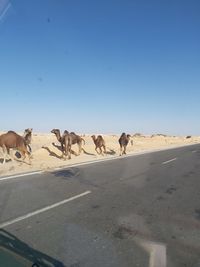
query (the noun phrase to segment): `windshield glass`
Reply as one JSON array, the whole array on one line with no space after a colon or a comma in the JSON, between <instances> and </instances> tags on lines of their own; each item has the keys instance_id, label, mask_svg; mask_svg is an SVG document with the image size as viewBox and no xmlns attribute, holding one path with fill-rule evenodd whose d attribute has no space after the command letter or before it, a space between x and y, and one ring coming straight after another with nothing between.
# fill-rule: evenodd
<instances>
[{"instance_id":1,"label":"windshield glass","mask_svg":"<svg viewBox=\"0 0 200 267\"><path fill-rule=\"evenodd\" d=\"M0 136L0 267L24 266L41 267L52 266L73 267L108 266L177 267L190 266L195 267L200 266L200 237L198 229L200 225L199 172L200 131L198 117L200 113L199 99L200 95L200 50L200 1L119 0L99 1L84 0L45 0L41 1L9 0L0 0L0 97L1 113Z\"/></svg>"}]
</instances>

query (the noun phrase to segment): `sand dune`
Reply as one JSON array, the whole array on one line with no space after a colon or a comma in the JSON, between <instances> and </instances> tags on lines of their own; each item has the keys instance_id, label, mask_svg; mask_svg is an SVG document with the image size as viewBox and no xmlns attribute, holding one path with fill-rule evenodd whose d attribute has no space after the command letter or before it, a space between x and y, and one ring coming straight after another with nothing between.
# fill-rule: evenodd
<instances>
[{"instance_id":1,"label":"sand dune","mask_svg":"<svg viewBox=\"0 0 200 267\"><path fill-rule=\"evenodd\" d=\"M84 152L80 156L76 156L72 154L72 160L63 160L61 157L62 154L60 149L60 145L56 138L53 134L37 134L33 134L33 139L31 145L33 153L32 165L25 164L18 161L8 161L4 165L0 163L0 176L12 175L13 174L33 171L40 170L52 170L57 167L62 167L68 166L72 164L105 158L109 158L119 155L119 145L118 143L119 135L103 135L105 139L108 153L106 156L98 155L95 151L93 142L90 135L83 135L86 142L84 148ZM156 135L152 137L143 135L141 136L137 136L132 138L133 142L133 146L129 143L127 150L127 154L134 154L135 152L146 151L154 149L165 148L187 144L200 143L200 137L194 137L187 139L183 137L158 136ZM72 146L73 151L78 152L78 148L76 144ZM0 159L2 163L2 152L0 148ZM14 150L12 154L15 154Z\"/></svg>"}]
</instances>

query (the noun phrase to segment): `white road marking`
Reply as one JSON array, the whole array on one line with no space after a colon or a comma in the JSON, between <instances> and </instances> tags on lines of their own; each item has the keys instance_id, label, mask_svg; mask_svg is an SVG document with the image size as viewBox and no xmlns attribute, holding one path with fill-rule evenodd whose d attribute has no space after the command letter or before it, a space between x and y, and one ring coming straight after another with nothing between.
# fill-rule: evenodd
<instances>
[{"instance_id":1,"label":"white road marking","mask_svg":"<svg viewBox=\"0 0 200 267\"><path fill-rule=\"evenodd\" d=\"M91 191L87 191L85 192L80 194L64 200L48 206L43 208L27 214L19 217L15 219L8 221L4 222L0 224L0 228L3 228L18 222L26 219L41 213L45 212L49 210L57 207L64 204L89 194L91 193Z\"/></svg>"},{"instance_id":2,"label":"white road marking","mask_svg":"<svg viewBox=\"0 0 200 267\"><path fill-rule=\"evenodd\" d=\"M17 178L27 176L35 175L36 174L40 174L44 172L45 171L40 170L42 171L38 171L32 172L21 174L10 176L5 176L7 177L0 178L0 181L8 180Z\"/></svg>"},{"instance_id":3,"label":"white road marking","mask_svg":"<svg viewBox=\"0 0 200 267\"><path fill-rule=\"evenodd\" d=\"M198 151L195 150L193 151L192 152L192 153L196 153Z\"/></svg>"},{"instance_id":4,"label":"white road marking","mask_svg":"<svg viewBox=\"0 0 200 267\"><path fill-rule=\"evenodd\" d=\"M155 242L138 239L137 241L143 249L147 251L150 255L149 263L149 267L166 267L167 265L166 249L166 245L164 244L159 243Z\"/></svg>"},{"instance_id":5,"label":"white road marking","mask_svg":"<svg viewBox=\"0 0 200 267\"><path fill-rule=\"evenodd\" d=\"M164 165L176 160L177 160L177 158L173 158L173 159L166 161L162 163Z\"/></svg>"}]
</instances>

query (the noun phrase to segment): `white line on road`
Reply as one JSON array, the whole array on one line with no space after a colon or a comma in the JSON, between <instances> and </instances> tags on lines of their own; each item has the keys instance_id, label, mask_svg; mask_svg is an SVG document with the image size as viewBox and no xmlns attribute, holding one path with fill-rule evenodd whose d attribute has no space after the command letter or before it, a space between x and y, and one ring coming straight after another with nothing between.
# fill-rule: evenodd
<instances>
[{"instance_id":1,"label":"white line on road","mask_svg":"<svg viewBox=\"0 0 200 267\"><path fill-rule=\"evenodd\" d=\"M149 267L166 267L167 265L166 249L166 245L164 244L159 243L150 241L143 240L137 239L136 240L150 255L149 263Z\"/></svg>"},{"instance_id":2,"label":"white line on road","mask_svg":"<svg viewBox=\"0 0 200 267\"><path fill-rule=\"evenodd\" d=\"M173 158L173 159L166 161L162 163L164 165L176 160L177 160L177 158Z\"/></svg>"},{"instance_id":3,"label":"white line on road","mask_svg":"<svg viewBox=\"0 0 200 267\"><path fill-rule=\"evenodd\" d=\"M198 150L194 150L193 152L192 150L192 153L196 153L197 151Z\"/></svg>"},{"instance_id":4,"label":"white line on road","mask_svg":"<svg viewBox=\"0 0 200 267\"><path fill-rule=\"evenodd\" d=\"M0 181L13 179L21 177L35 175L36 174L40 174L44 172L45 171L34 171L36 172L32 172L21 174L11 176L7 176L2 178L0 178Z\"/></svg>"},{"instance_id":5,"label":"white line on road","mask_svg":"<svg viewBox=\"0 0 200 267\"><path fill-rule=\"evenodd\" d=\"M89 194L91 193L91 191L87 191L85 192L80 194L64 200L54 204L48 206L43 208L27 214L19 217L15 219L8 221L5 222L0 224L0 228L3 228L18 222L31 217L41 213L45 212L49 210L57 207L64 204Z\"/></svg>"}]
</instances>

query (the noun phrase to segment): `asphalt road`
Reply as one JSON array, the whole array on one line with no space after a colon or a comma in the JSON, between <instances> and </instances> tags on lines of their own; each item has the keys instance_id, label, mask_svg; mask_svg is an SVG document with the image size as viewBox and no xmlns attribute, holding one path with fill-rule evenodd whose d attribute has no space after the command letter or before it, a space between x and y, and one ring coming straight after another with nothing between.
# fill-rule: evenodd
<instances>
[{"instance_id":1,"label":"asphalt road","mask_svg":"<svg viewBox=\"0 0 200 267\"><path fill-rule=\"evenodd\" d=\"M52 172L4 180L0 180L0 244L6 251L11 250L28 261L23 266L31 266L30 262L37 262L38 266L69 267L132 267L136 266L167 267L200 267L200 144L180 148L129 157L123 157L110 161L69 168ZM0 252L0 267L7 267L3 261L3 257Z\"/></svg>"}]
</instances>

